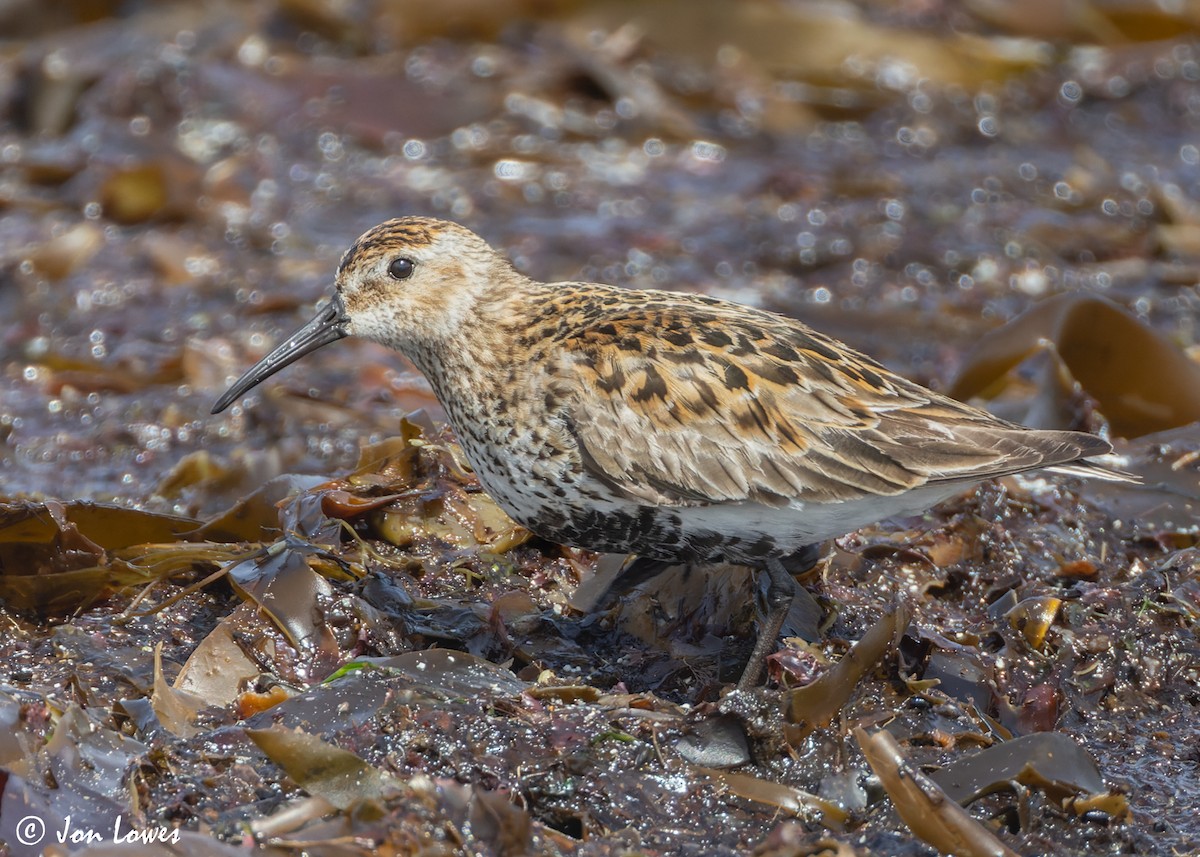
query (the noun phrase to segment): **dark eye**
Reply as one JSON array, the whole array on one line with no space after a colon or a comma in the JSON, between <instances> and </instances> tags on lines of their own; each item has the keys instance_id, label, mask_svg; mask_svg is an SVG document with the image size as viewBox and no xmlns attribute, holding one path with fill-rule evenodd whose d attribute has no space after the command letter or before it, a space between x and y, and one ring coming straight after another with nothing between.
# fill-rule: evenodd
<instances>
[{"instance_id":1,"label":"dark eye","mask_svg":"<svg viewBox=\"0 0 1200 857\"><path fill-rule=\"evenodd\" d=\"M416 266L412 260L405 258L397 258L390 263L388 270L389 275L396 280L404 280L412 276Z\"/></svg>"}]
</instances>

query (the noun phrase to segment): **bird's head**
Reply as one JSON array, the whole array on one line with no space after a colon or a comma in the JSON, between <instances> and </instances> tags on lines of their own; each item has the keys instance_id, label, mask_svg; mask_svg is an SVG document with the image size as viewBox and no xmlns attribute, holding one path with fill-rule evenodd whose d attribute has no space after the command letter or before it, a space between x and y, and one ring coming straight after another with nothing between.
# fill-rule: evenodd
<instances>
[{"instance_id":1,"label":"bird's head","mask_svg":"<svg viewBox=\"0 0 1200 857\"><path fill-rule=\"evenodd\" d=\"M475 314L481 302L504 292L506 283L519 279L507 261L472 232L456 224L428 218L410 217L388 220L363 234L344 254L337 270L335 294L317 314L236 381L216 403L212 412L218 413L241 395L282 368L326 344L350 335L361 336L399 350L412 358L453 341L465 321Z\"/></svg>"}]
</instances>

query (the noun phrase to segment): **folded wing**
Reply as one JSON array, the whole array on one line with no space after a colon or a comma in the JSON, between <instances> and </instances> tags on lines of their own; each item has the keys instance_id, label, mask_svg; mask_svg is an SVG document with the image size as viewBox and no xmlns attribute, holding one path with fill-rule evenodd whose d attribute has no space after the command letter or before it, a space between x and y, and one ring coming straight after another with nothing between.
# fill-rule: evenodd
<instances>
[{"instance_id":1,"label":"folded wing","mask_svg":"<svg viewBox=\"0 0 1200 857\"><path fill-rule=\"evenodd\" d=\"M893 495L926 484L974 481L1038 467L1066 464L1075 471L1093 466L1070 464L1083 457L1111 451L1105 440L1084 433L1025 429L901 379L867 358L797 323L774 315L724 312L721 305L708 304L682 321L665 318L663 310L624 311L621 317L593 324L564 341L564 370L580 378L564 401L562 417L590 473L633 498L665 505L693 505L752 501L781 507L795 501L823 503L874 495Z\"/></svg>"}]
</instances>

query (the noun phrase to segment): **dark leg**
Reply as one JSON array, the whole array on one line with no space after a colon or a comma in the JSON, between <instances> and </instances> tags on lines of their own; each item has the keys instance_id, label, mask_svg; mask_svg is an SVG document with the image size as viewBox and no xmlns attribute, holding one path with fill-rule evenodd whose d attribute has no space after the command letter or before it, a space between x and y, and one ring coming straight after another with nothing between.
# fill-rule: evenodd
<instances>
[{"instance_id":1,"label":"dark leg","mask_svg":"<svg viewBox=\"0 0 1200 857\"><path fill-rule=\"evenodd\" d=\"M803 547L789 555L782 557L780 561L790 574L794 576L803 574L813 568L821 558L821 544L811 544Z\"/></svg>"},{"instance_id":2,"label":"dark leg","mask_svg":"<svg viewBox=\"0 0 1200 857\"><path fill-rule=\"evenodd\" d=\"M767 615L759 628L756 643L737 685L737 690L747 690L758 684L767 657L775 648L780 631L792 605L796 584L784 562L788 564L795 573L800 573L812 567L820 557L819 545L809 545L783 559L769 558L763 567L769 577L766 598Z\"/></svg>"},{"instance_id":3,"label":"dark leg","mask_svg":"<svg viewBox=\"0 0 1200 857\"><path fill-rule=\"evenodd\" d=\"M612 581L601 597L594 601L596 605L602 604L614 595L624 594L644 582L651 579L677 563L644 557L636 557L634 561L625 566Z\"/></svg>"},{"instance_id":4,"label":"dark leg","mask_svg":"<svg viewBox=\"0 0 1200 857\"><path fill-rule=\"evenodd\" d=\"M795 583L778 558L771 558L766 561L764 569L769 576L766 598L767 615L759 627L756 643L737 685L738 690L747 690L757 685L762 673L766 657L774 650L779 633L786 618L792 602Z\"/></svg>"}]
</instances>

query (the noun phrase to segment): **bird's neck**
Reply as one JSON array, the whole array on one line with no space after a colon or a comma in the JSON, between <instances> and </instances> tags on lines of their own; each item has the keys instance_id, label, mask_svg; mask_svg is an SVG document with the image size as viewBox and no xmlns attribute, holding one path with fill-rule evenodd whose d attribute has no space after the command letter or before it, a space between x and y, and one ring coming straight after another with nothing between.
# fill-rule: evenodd
<instances>
[{"instance_id":1,"label":"bird's neck","mask_svg":"<svg viewBox=\"0 0 1200 857\"><path fill-rule=\"evenodd\" d=\"M480 294L468 312L462 315L452 335L409 343L406 354L431 383L441 402L461 397L487 399L504 394L501 389L520 382L529 359L529 349L520 345L535 334L533 320L539 305L551 295L543 284L527 281L506 283L506 288L494 288Z\"/></svg>"}]
</instances>

